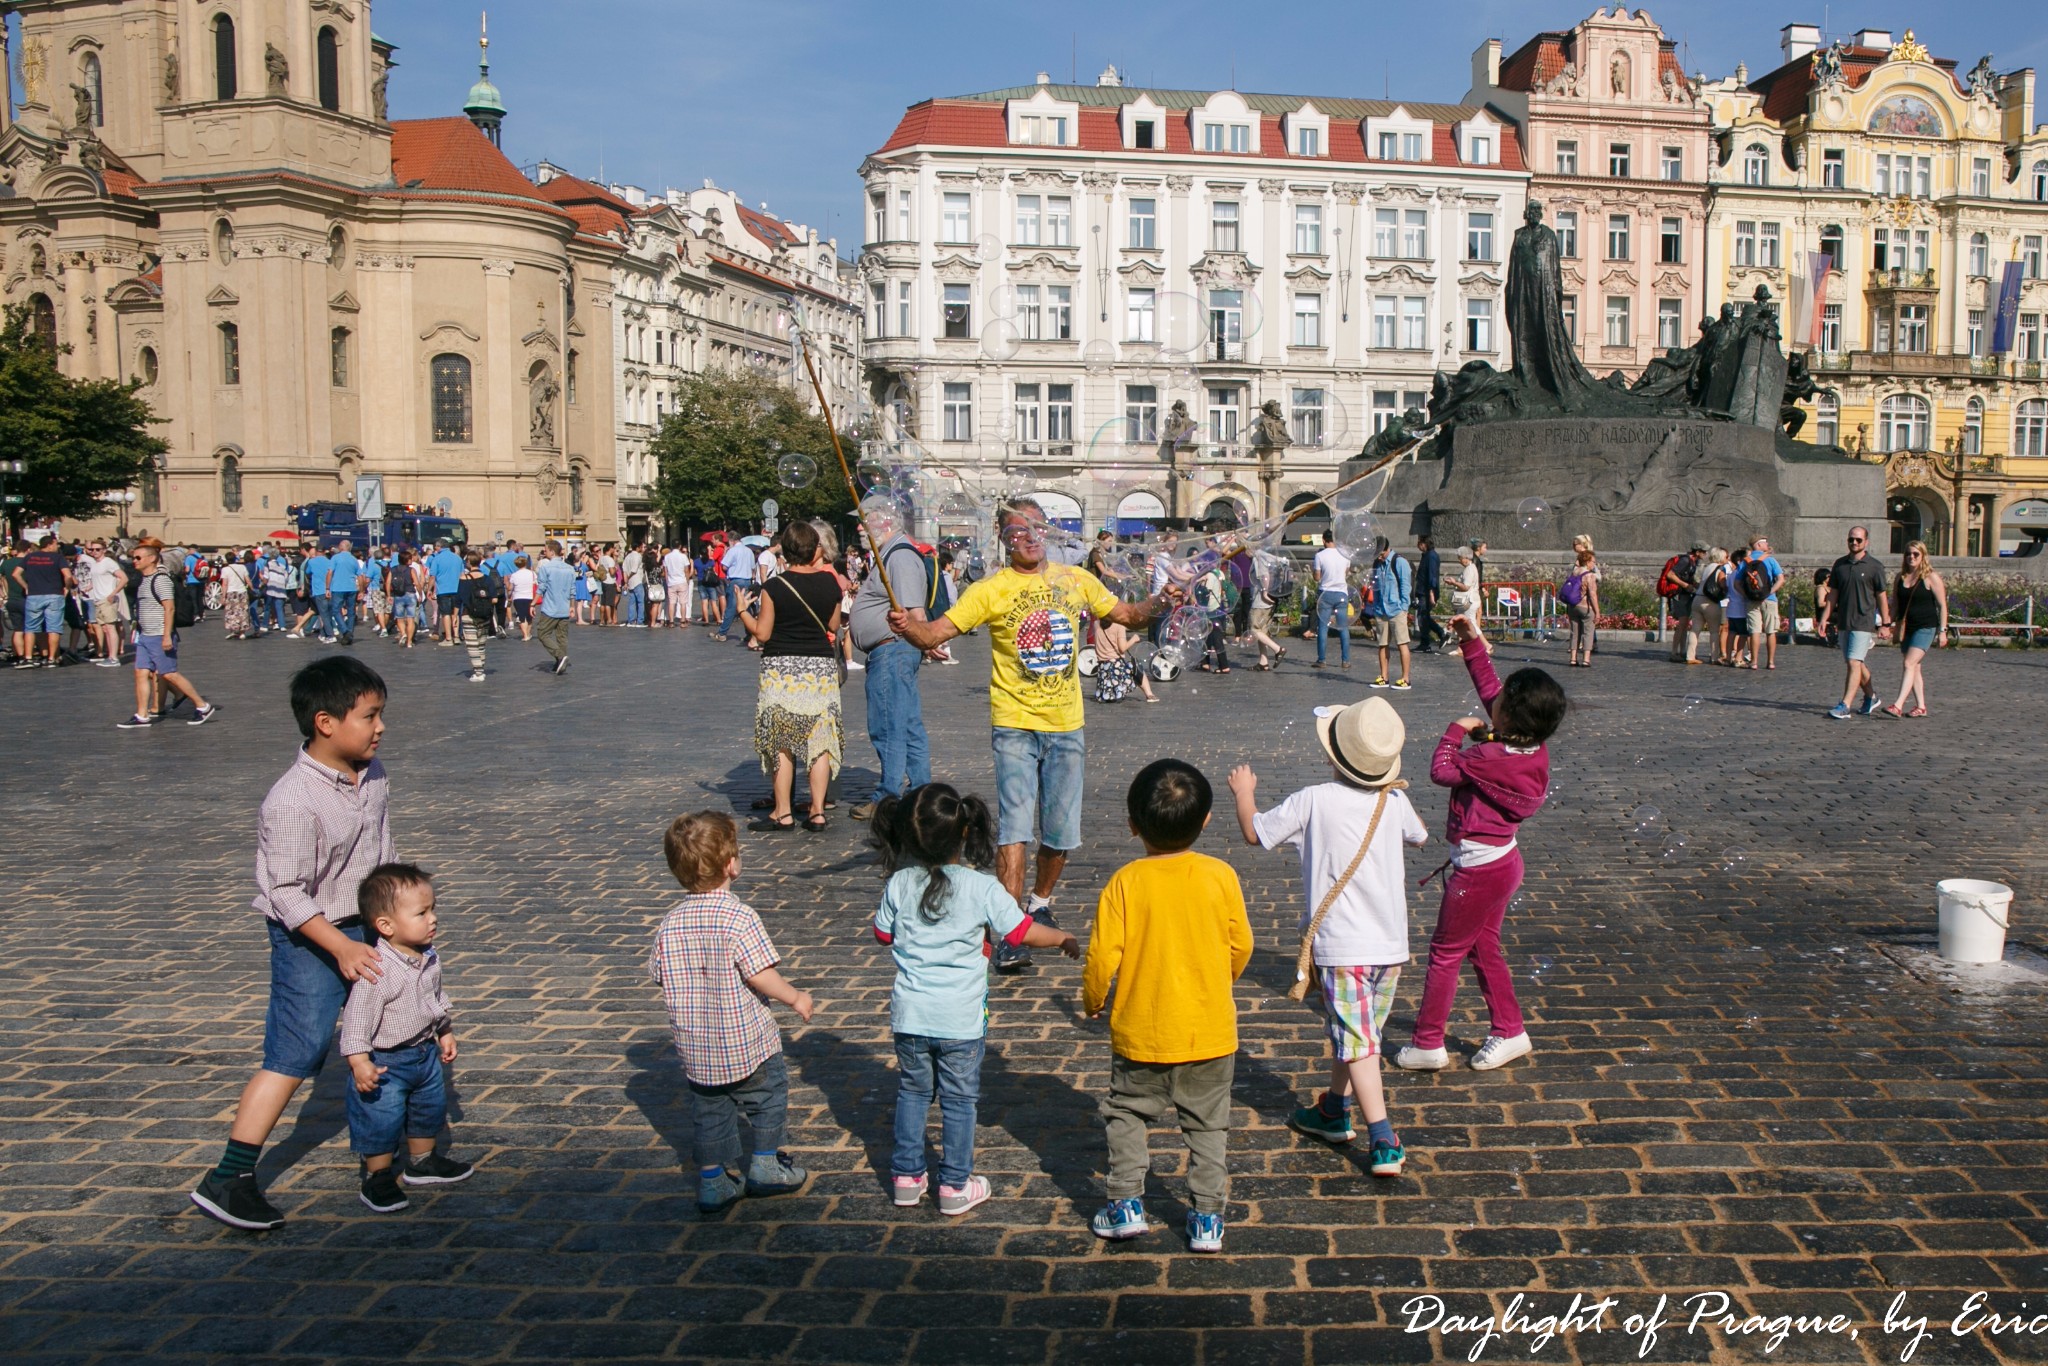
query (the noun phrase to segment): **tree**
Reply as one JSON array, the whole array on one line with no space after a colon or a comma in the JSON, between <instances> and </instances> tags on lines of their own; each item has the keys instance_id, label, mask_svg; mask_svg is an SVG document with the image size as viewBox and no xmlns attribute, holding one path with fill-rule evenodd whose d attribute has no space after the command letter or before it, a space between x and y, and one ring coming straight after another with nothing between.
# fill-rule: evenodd
<instances>
[{"instance_id":1,"label":"tree","mask_svg":"<svg viewBox=\"0 0 2048 1366\"><path fill-rule=\"evenodd\" d=\"M758 372L712 373L687 376L677 390L675 410L666 418L650 447L659 469L654 491L655 502L671 525L751 527L760 520L762 500L773 497L781 506L782 519L823 517L836 520L851 512L852 503L843 480L825 419L809 411L804 395ZM816 475L804 489L787 488L777 473L777 461L787 452L811 457Z\"/></svg>"},{"instance_id":2,"label":"tree","mask_svg":"<svg viewBox=\"0 0 2048 1366\"><path fill-rule=\"evenodd\" d=\"M11 531L15 521L89 517L107 512L106 493L131 486L169 446L146 430L156 419L146 402L134 397L139 384L68 378L57 369L58 351L32 332L26 306L9 307L0 326L0 460L23 460L25 473L7 478L8 492L22 495L21 506L8 508Z\"/></svg>"}]
</instances>

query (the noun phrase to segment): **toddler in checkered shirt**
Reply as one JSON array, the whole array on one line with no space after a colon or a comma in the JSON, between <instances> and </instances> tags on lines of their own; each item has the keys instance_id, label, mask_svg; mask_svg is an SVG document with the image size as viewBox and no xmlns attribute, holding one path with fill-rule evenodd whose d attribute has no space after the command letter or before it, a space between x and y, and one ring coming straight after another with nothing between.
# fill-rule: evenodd
<instances>
[{"instance_id":1,"label":"toddler in checkered shirt","mask_svg":"<svg viewBox=\"0 0 2048 1366\"><path fill-rule=\"evenodd\" d=\"M691 1094L701 1212L721 1212L742 1197L794 1194L806 1184L809 1174L779 1150L785 1131L788 1082L780 1032L767 1002L785 1003L808 1023L814 1010L811 995L790 985L776 969L779 957L756 913L730 891L740 867L736 828L729 815L708 811L677 817L665 835L664 852L671 871L690 894L663 919L656 933L650 969L661 986L673 1036ZM742 1150L738 1122L743 1113L752 1134L751 1148ZM743 1180L729 1169L750 1152Z\"/></svg>"}]
</instances>

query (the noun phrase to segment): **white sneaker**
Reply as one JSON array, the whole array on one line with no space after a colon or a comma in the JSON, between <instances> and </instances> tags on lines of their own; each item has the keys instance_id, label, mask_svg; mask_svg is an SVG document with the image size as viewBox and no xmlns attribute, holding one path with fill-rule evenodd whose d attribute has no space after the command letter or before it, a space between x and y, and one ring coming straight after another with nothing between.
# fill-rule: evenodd
<instances>
[{"instance_id":1,"label":"white sneaker","mask_svg":"<svg viewBox=\"0 0 2048 1366\"><path fill-rule=\"evenodd\" d=\"M486 675L481 671L474 671L468 675L468 681L475 683L481 683L486 681Z\"/></svg>"},{"instance_id":2,"label":"white sneaker","mask_svg":"<svg viewBox=\"0 0 2048 1366\"><path fill-rule=\"evenodd\" d=\"M1441 1070L1448 1065L1448 1052L1446 1048L1421 1049L1411 1044L1402 1048L1394 1059L1396 1066L1406 1070Z\"/></svg>"},{"instance_id":3,"label":"white sneaker","mask_svg":"<svg viewBox=\"0 0 2048 1366\"><path fill-rule=\"evenodd\" d=\"M1526 1031L1511 1037L1488 1036L1471 1059L1470 1066L1473 1070L1492 1070L1516 1059L1527 1056L1532 1052L1532 1045Z\"/></svg>"}]
</instances>

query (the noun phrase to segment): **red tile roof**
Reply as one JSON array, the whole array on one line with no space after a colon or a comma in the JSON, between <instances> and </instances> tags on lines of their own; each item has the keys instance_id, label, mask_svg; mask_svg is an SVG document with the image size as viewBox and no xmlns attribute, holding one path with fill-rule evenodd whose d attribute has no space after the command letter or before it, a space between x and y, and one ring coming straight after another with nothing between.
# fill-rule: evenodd
<instances>
[{"instance_id":1,"label":"red tile roof","mask_svg":"<svg viewBox=\"0 0 2048 1366\"><path fill-rule=\"evenodd\" d=\"M392 174L396 189L378 192L381 197L432 199L446 201L507 204L571 222L587 235L590 227L576 215L548 201L480 130L464 116L392 121Z\"/></svg>"},{"instance_id":2,"label":"red tile roof","mask_svg":"<svg viewBox=\"0 0 2048 1366\"><path fill-rule=\"evenodd\" d=\"M1762 96L1762 113L1771 120L1781 123L1803 117L1809 110L1809 97L1814 87L1813 56L1809 54L1792 60L1751 82L1748 88ZM1890 49L1844 45L1842 67L1848 88L1859 88L1874 70L1890 59ZM1966 92L1955 80L1956 61L1938 57L1934 63L1948 74L1959 95Z\"/></svg>"},{"instance_id":3,"label":"red tile roof","mask_svg":"<svg viewBox=\"0 0 2048 1366\"><path fill-rule=\"evenodd\" d=\"M100 172L100 179L110 197L132 200L137 198L135 191L138 185L144 183L141 178L127 170L108 166Z\"/></svg>"},{"instance_id":4,"label":"red tile roof","mask_svg":"<svg viewBox=\"0 0 2048 1366\"><path fill-rule=\"evenodd\" d=\"M622 238L629 235L628 221L635 211L631 204L603 187L575 176L563 173L553 176L534 190L540 197L561 207L573 217L586 235L600 238L616 232Z\"/></svg>"},{"instance_id":5,"label":"red tile roof","mask_svg":"<svg viewBox=\"0 0 2048 1366\"><path fill-rule=\"evenodd\" d=\"M1525 92L1534 92L1556 77L1568 63L1576 62L1576 46L1572 32L1546 31L1534 35L1501 63L1499 87ZM1686 77L1677 55L1675 40L1665 39L1660 41L1656 82L1660 88L1667 73L1683 83Z\"/></svg>"},{"instance_id":6,"label":"red tile roof","mask_svg":"<svg viewBox=\"0 0 2048 1366\"><path fill-rule=\"evenodd\" d=\"M801 240L787 224L771 216L749 208L735 199L735 203L742 223L752 235L771 247L778 247L797 244Z\"/></svg>"}]
</instances>

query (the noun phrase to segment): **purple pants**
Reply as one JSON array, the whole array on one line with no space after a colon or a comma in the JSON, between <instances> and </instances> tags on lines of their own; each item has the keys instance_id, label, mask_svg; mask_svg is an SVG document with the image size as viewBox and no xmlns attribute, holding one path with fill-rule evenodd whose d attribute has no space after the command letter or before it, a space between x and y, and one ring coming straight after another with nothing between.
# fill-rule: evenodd
<instances>
[{"instance_id":1,"label":"purple pants","mask_svg":"<svg viewBox=\"0 0 2048 1366\"><path fill-rule=\"evenodd\" d=\"M1445 881L1443 901L1429 947L1427 972L1412 1037L1414 1047L1428 1049L1445 1046L1445 1029L1463 965L1469 956L1490 1015L1490 1034L1506 1038L1523 1033L1524 1023L1501 947L1501 928L1507 905L1522 881L1523 859L1517 850L1489 864L1469 869L1451 869Z\"/></svg>"}]
</instances>

